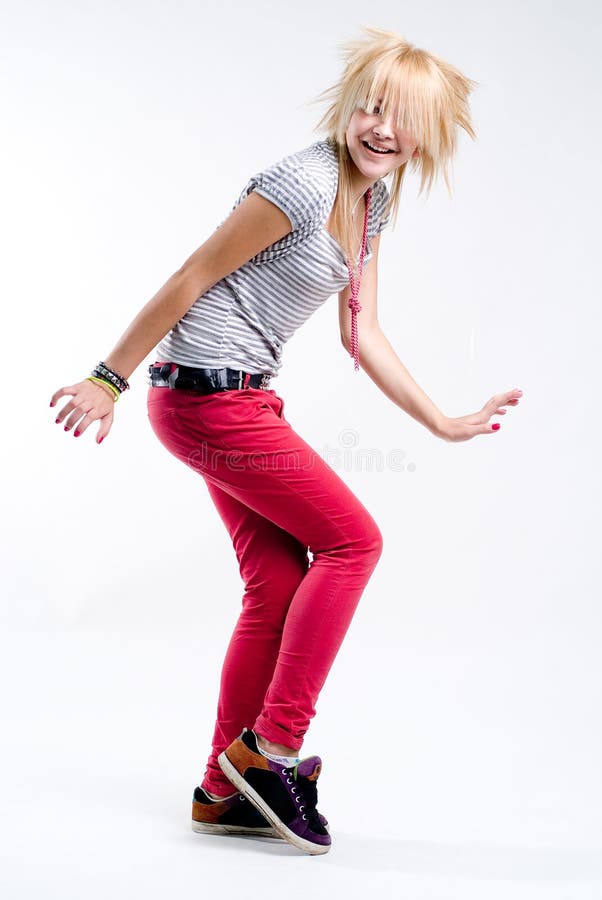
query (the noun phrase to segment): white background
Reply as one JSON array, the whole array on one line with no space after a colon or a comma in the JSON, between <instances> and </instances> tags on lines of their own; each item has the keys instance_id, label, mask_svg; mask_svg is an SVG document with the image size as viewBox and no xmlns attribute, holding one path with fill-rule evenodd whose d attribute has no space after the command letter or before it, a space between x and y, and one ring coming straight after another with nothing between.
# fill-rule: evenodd
<instances>
[{"instance_id":1,"label":"white background","mask_svg":"<svg viewBox=\"0 0 602 900\"><path fill-rule=\"evenodd\" d=\"M410 898L599 898L602 894L600 510L600 11L592 1L432 0L419 4L351 0L206 4L184 0L3 2L1 10L3 474L1 646L2 693L0 883L6 897L92 898L220 896L402 896ZM385 398L340 346L334 296L286 346L284 369L272 386L285 398L287 419L318 451L339 451L352 434L353 452L334 466L379 521L386 547L322 693L303 751L323 755L319 806L332 823L332 853L312 860L285 844L195 835L190 831L190 800L209 753L221 660L239 609L242 587L231 543L199 476L168 454L152 433L146 412L146 360L135 372L107 440L95 444L96 424L77 440L54 423L51 393L80 380L109 352L136 313L227 214L252 173L325 135L312 131L324 107L308 105L341 72L337 46L364 23L392 29L450 61L479 83L471 102L478 140L460 139L452 200L440 182L426 202L409 178L397 225L382 236L379 306L382 328L413 375L446 415L477 411L493 394L519 386L524 400L501 419L501 431L459 444L441 442ZM403 454L407 468L362 469L357 450Z\"/></svg>"}]
</instances>

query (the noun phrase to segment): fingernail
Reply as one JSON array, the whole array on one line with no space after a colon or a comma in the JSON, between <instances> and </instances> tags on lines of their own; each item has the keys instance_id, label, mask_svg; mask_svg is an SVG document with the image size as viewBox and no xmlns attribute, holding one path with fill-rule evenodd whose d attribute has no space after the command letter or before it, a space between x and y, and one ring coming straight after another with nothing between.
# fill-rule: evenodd
<instances>
[{"instance_id":1,"label":"fingernail","mask_svg":"<svg viewBox=\"0 0 602 900\"><path fill-rule=\"evenodd\" d=\"M50 407L54 407L52 406L54 405L52 401L51 401L49 405Z\"/></svg>"},{"instance_id":2,"label":"fingernail","mask_svg":"<svg viewBox=\"0 0 602 900\"><path fill-rule=\"evenodd\" d=\"M500 428L500 424L498 423L492 425L492 430L497 430Z\"/></svg>"},{"instance_id":3,"label":"fingernail","mask_svg":"<svg viewBox=\"0 0 602 900\"><path fill-rule=\"evenodd\" d=\"M74 434L75 438L76 437L80 436L81 432L77 431L75 431Z\"/></svg>"},{"instance_id":4,"label":"fingernail","mask_svg":"<svg viewBox=\"0 0 602 900\"><path fill-rule=\"evenodd\" d=\"M99 444L102 443L103 439L104 441L104 436L100 438L98 442Z\"/></svg>"},{"instance_id":5,"label":"fingernail","mask_svg":"<svg viewBox=\"0 0 602 900\"><path fill-rule=\"evenodd\" d=\"M56 424L59 424L60 423L60 419L57 418L55 421Z\"/></svg>"},{"instance_id":6,"label":"fingernail","mask_svg":"<svg viewBox=\"0 0 602 900\"><path fill-rule=\"evenodd\" d=\"M67 431L69 430L69 426L65 425L67 426L64 426L64 430Z\"/></svg>"}]
</instances>

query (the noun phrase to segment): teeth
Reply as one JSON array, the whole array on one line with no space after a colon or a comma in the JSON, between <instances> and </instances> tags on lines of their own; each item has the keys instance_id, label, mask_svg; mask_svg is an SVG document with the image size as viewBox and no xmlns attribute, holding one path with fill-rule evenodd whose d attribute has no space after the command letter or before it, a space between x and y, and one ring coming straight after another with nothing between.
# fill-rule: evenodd
<instances>
[{"instance_id":1,"label":"teeth","mask_svg":"<svg viewBox=\"0 0 602 900\"><path fill-rule=\"evenodd\" d=\"M365 142L366 146L367 146L372 150L379 153L384 154L391 152L387 149L383 149L374 147L368 142Z\"/></svg>"}]
</instances>

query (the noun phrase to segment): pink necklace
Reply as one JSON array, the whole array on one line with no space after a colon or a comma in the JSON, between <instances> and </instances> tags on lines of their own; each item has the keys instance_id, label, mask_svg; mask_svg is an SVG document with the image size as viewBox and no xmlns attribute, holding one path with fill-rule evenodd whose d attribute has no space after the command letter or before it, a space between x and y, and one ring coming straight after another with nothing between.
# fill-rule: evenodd
<instances>
[{"instance_id":1,"label":"pink necklace","mask_svg":"<svg viewBox=\"0 0 602 900\"><path fill-rule=\"evenodd\" d=\"M366 248L368 220L372 189L369 187L365 194L365 210L362 243L360 252L359 273L357 280L356 280L348 257L346 261L349 273L349 278L351 289L351 296L348 301L348 306L351 311L352 316L351 327L351 343L350 354L354 359L354 371L359 370L359 354L357 320L357 314L362 308L358 300L364 259Z\"/></svg>"}]
</instances>

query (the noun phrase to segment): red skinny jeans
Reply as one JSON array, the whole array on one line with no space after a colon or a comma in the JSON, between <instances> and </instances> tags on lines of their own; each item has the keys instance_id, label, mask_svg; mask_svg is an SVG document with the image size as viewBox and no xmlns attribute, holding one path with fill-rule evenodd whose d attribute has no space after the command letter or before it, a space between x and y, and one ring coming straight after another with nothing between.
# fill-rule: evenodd
<instances>
[{"instance_id":1,"label":"red skinny jeans","mask_svg":"<svg viewBox=\"0 0 602 900\"><path fill-rule=\"evenodd\" d=\"M218 795L232 794L232 786L217 764L217 757L247 726L268 740L300 749L322 687L350 623L359 600L382 552L382 534L368 511L328 464L295 432L283 415L284 402L274 391L249 388L204 395L178 389L149 386L147 402L149 422L162 445L204 479L212 499L231 537L244 586L242 609L230 641L223 665L212 750L201 786ZM310 548L313 558L310 565L306 549Z\"/></svg>"}]
</instances>

